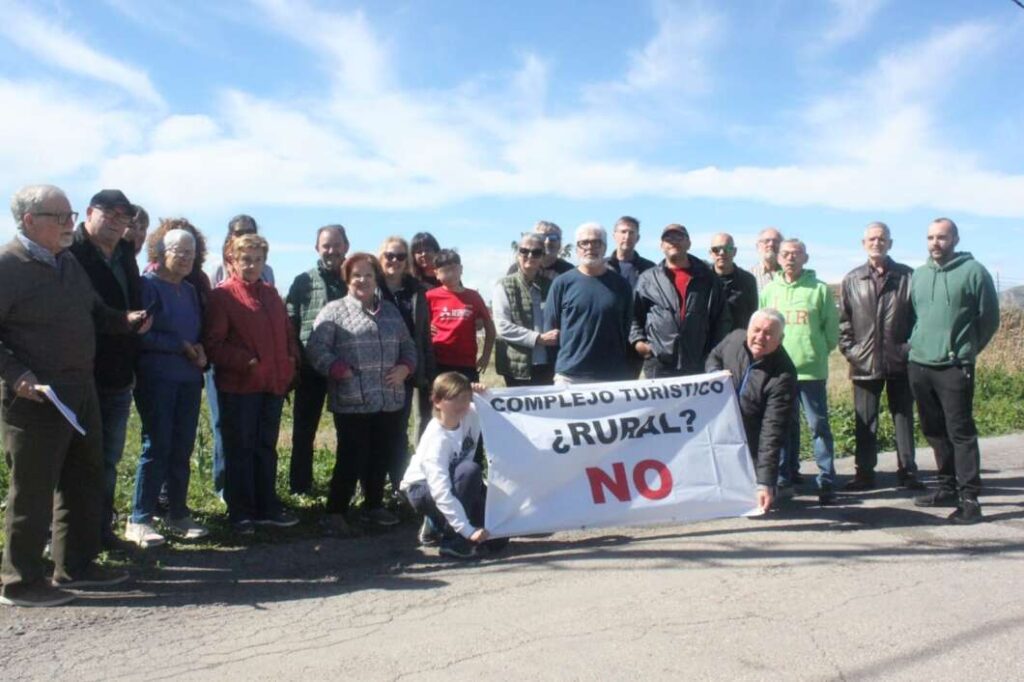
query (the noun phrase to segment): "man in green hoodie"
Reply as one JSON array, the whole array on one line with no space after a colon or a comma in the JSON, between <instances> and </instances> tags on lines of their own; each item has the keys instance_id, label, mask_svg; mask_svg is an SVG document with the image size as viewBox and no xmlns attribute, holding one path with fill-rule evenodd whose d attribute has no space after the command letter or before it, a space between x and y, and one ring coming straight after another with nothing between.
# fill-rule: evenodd
<instances>
[{"instance_id":1,"label":"man in green hoodie","mask_svg":"<svg viewBox=\"0 0 1024 682\"><path fill-rule=\"evenodd\" d=\"M917 319L911 335L908 373L912 391L917 402L922 432L935 452L939 489L915 499L917 506L956 506L948 520L958 524L977 523L983 519L977 497L981 486L979 449L973 413L974 367L976 358L995 334L999 325L998 297L990 274L970 253L954 251L959 239L957 226L949 218L938 218L929 225L927 239L930 260L914 271L911 282L911 300Z\"/></svg>"},{"instance_id":2,"label":"man in green hoodie","mask_svg":"<svg viewBox=\"0 0 1024 682\"><path fill-rule=\"evenodd\" d=\"M796 367L798 396L811 432L815 459L819 469L817 480L820 504L827 505L836 503L835 491L834 443L829 424L826 383L828 376L828 355L838 344L838 310L828 286L816 278L815 271L803 268L808 260L806 246L798 238L781 241L777 258L782 267L781 276L775 276L760 293L760 307L778 309L786 318L786 332L782 345ZM793 496L792 485L799 472L800 423L799 410L793 409L786 444L781 453L777 496L781 499Z\"/></svg>"}]
</instances>

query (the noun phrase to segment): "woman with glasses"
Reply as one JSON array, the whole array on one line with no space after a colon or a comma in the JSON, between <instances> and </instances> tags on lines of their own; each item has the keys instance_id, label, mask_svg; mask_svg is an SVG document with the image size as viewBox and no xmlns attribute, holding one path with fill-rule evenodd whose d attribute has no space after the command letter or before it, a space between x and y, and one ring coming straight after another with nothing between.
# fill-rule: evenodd
<instances>
[{"instance_id":1,"label":"woman with glasses","mask_svg":"<svg viewBox=\"0 0 1024 682\"><path fill-rule=\"evenodd\" d=\"M552 385L554 369L549 349L558 344L558 330L543 331L543 308L551 282L542 272L542 259L545 253L545 244L542 234L532 233L523 236L519 243L516 258L517 271L505 277L495 285L491 301L497 334L495 364L497 372L503 376L507 386L523 386Z\"/></svg>"},{"instance_id":2,"label":"woman with glasses","mask_svg":"<svg viewBox=\"0 0 1024 682\"><path fill-rule=\"evenodd\" d=\"M411 241L410 250L412 255L410 263L410 273L428 288L433 288L440 285L435 272L434 258L440 250L439 244L433 235L428 232L421 232L414 235Z\"/></svg>"},{"instance_id":3,"label":"woman with glasses","mask_svg":"<svg viewBox=\"0 0 1024 682\"><path fill-rule=\"evenodd\" d=\"M416 346L416 370L406 381L406 392L401 421L402 432L407 432L413 396L413 388L417 389L423 403L419 406L420 434L429 422L431 413L430 389L435 373L435 361L431 342L429 309L425 296L427 288L409 273L409 249L405 240L398 236L390 236L381 244L378 256L383 272L383 280L379 288L382 299L390 302L397 307ZM388 474L393 490L397 491L409 460L408 442L397 449L395 459L389 467Z\"/></svg>"},{"instance_id":4,"label":"woman with glasses","mask_svg":"<svg viewBox=\"0 0 1024 682\"><path fill-rule=\"evenodd\" d=\"M151 254L156 257L156 266L142 277L142 304L152 315L153 325L142 338L134 396L142 424L142 449L137 468L132 514L126 528L127 539L144 548L163 544L164 538L153 526L161 488L166 481L169 511L163 515L166 530L189 539L204 537L208 531L192 519L187 506L190 464L199 419L203 370L208 362L201 339L201 311L197 291L186 279L192 271L196 253L196 239L183 226L187 220L163 220L151 239Z\"/></svg>"},{"instance_id":5,"label":"woman with glasses","mask_svg":"<svg viewBox=\"0 0 1024 682\"><path fill-rule=\"evenodd\" d=\"M345 261L341 270L349 292L345 297L327 304L318 315L306 347L306 356L312 366L328 378L329 409L333 412L337 436L336 463L328 494L326 526L338 535L351 535L353 531L348 514L357 483L361 481L364 495L362 515L366 522L379 526L394 526L400 521L383 507L383 492L386 476L406 435L401 421L406 398L406 379L416 370L416 348L400 312L392 303L381 299L377 286L383 275L376 258L368 253L354 253Z\"/></svg>"},{"instance_id":6,"label":"woman with glasses","mask_svg":"<svg viewBox=\"0 0 1024 682\"><path fill-rule=\"evenodd\" d=\"M214 368L222 431L225 469L224 495L230 520L237 533L252 534L256 525L285 527L297 524L296 517L284 509L276 493L277 445L284 398L291 386L299 361L298 345L288 319L284 303L274 288L263 281L261 277L269 246L261 236L246 234L232 239L228 249L230 277L211 292L205 319L205 347Z\"/></svg>"}]
</instances>

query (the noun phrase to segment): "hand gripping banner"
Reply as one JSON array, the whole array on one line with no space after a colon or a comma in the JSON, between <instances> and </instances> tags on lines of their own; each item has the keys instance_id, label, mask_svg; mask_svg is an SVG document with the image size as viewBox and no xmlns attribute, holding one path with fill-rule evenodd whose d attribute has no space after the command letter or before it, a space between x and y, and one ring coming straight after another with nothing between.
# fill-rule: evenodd
<instances>
[{"instance_id":1,"label":"hand gripping banner","mask_svg":"<svg viewBox=\"0 0 1024 682\"><path fill-rule=\"evenodd\" d=\"M508 536L570 529L692 521L756 513L756 483L734 388L727 371L687 377L554 387L496 389L473 397L480 418L489 462L485 525L494 536Z\"/></svg>"}]
</instances>

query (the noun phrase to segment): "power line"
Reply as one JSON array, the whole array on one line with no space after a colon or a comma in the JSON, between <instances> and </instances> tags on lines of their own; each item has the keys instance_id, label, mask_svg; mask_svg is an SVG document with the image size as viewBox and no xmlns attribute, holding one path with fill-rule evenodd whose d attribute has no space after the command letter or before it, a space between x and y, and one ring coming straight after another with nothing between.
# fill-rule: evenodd
<instances>
[{"instance_id":1,"label":"power line","mask_svg":"<svg viewBox=\"0 0 1024 682\"><path fill-rule=\"evenodd\" d=\"M1024 1L1020 0L1011 0L1011 2L1013 2L1017 5L1023 9L1024 9Z\"/></svg>"}]
</instances>

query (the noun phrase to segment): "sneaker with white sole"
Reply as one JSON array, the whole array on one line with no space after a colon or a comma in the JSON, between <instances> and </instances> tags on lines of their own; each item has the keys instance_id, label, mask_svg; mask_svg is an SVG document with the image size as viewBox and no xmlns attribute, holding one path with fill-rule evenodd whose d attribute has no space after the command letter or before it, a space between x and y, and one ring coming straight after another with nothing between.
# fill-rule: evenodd
<instances>
[{"instance_id":1,"label":"sneaker with white sole","mask_svg":"<svg viewBox=\"0 0 1024 682\"><path fill-rule=\"evenodd\" d=\"M144 549L159 546L165 543L165 538L149 523L134 523L129 521L126 525L125 535L126 539Z\"/></svg>"},{"instance_id":2,"label":"sneaker with white sole","mask_svg":"<svg viewBox=\"0 0 1024 682\"><path fill-rule=\"evenodd\" d=\"M257 519L253 522L259 526L269 526L285 528L294 526L299 523L299 519L295 515L288 511L284 510L277 511L279 512L268 514L265 518Z\"/></svg>"},{"instance_id":3,"label":"sneaker with white sole","mask_svg":"<svg viewBox=\"0 0 1024 682\"><path fill-rule=\"evenodd\" d=\"M185 539L198 539L206 536L210 533L207 528L195 522L190 515L177 519L167 519L164 523L166 529L172 533Z\"/></svg>"}]
</instances>

